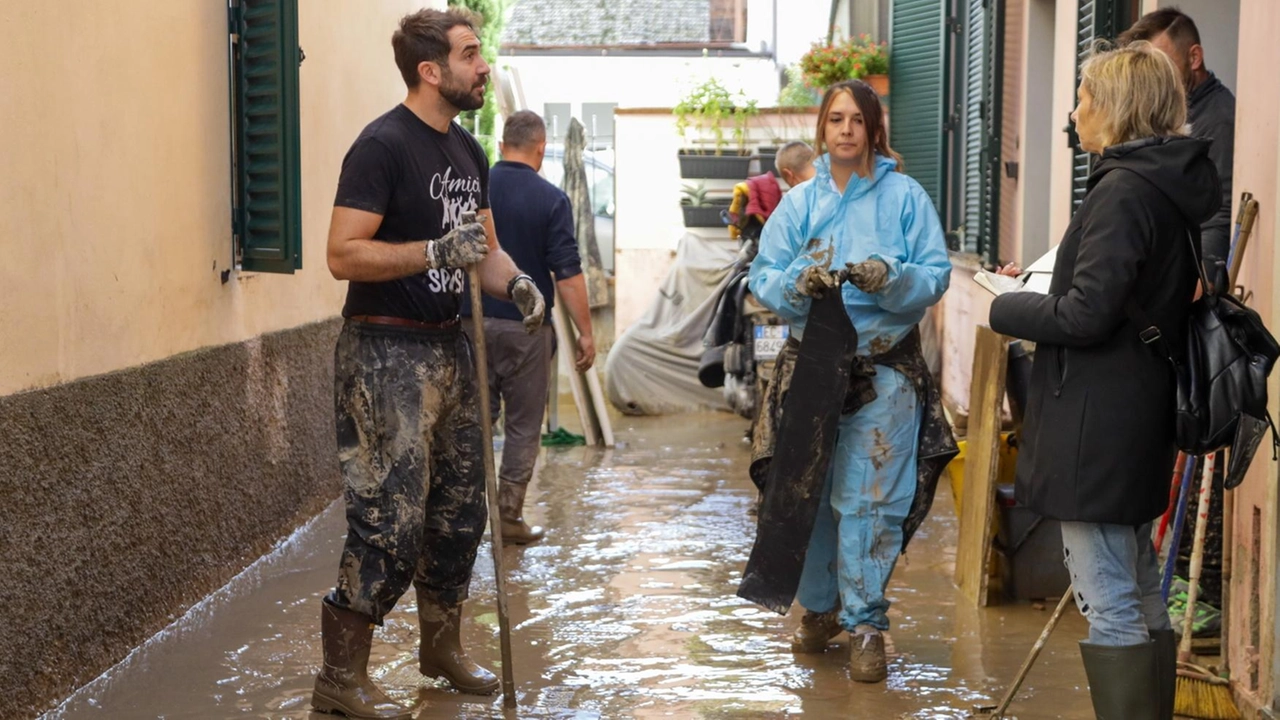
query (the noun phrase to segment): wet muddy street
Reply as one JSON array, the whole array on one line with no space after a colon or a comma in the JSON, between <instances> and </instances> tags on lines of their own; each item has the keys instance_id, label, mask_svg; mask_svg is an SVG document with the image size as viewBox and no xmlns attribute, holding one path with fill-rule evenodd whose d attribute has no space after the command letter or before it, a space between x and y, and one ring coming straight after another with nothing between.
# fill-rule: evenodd
<instances>
[{"instance_id":1,"label":"wet muddy street","mask_svg":"<svg viewBox=\"0 0 1280 720\"><path fill-rule=\"evenodd\" d=\"M740 441L746 422L722 413L622 420L615 425L621 447L612 451L576 448L544 450L525 517L548 528L548 539L538 546L505 549L519 711L503 713L500 696L477 698L455 694L418 675L415 599L411 589L376 636L370 673L395 698L413 704L421 718L867 718L968 718L974 706L996 702L1050 613L1023 604L979 610L967 607L951 584L956 524L950 489L943 483L933 510L896 571L891 588L890 677L882 686L850 682L840 647L819 656L792 656L788 643L801 611L783 618L734 597L754 536L753 487L745 474L749 451ZM328 718L307 712L312 680L320 661L319 600L332 586L345 529L341 504L333 505L270 554L54 711L48 718ZM1019 718L1092 718L1076 641L1085 635L1085 623L1074 610L1066 615L1028 680L1012 714ZM463 637L478 660L496 671L499 654L490 551L486 541L477 564Z\"/></svg>"}]
</instances>

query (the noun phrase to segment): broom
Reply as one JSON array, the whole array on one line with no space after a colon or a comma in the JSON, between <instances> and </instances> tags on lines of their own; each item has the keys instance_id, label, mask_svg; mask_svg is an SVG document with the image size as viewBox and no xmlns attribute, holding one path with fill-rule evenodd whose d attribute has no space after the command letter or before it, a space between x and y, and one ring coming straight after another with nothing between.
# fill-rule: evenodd
<instances>
[{"instance_id":1,"label":"broom","mask_svg":"<svg viewBox=\"0 0 1280 720\"><path fill-rule=\"evenodd\" d=\"M1206 670L1190 663L1194 613L1198 597L1200 574L1202 568L1210 498L1217 455L1212 453L1204 457L1190 570L1188 597L1182 627L1182 635L1178 653L1178 665L1174 714L1205 720L1239 720L1241 716L1232 696L1229 682L1214 676Z\"/></svg>"}]
</instances>

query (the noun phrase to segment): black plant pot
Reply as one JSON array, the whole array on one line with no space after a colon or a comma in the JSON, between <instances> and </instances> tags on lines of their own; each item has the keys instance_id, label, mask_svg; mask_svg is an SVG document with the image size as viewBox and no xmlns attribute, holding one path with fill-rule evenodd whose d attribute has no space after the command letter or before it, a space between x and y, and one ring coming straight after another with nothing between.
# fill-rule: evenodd
<instances>
[{"instance_id":1,"label":"black plant pot","mask_svg":"<svg viewBox=\"0 0 1280 720\"><path fill-rule=\"evenodd\" d=\"M712 228L717 227L725 227L726 223L722 214L729 209L729 204L709 204L711 205L695 206L683 205L684 223L686 227Z\"/></svg>"},{"instance_id":2,"label":"black plant pot","mask_svg":"<svg viewBox=\"0 0 1280 720\"><path fill-rule=\"evenodd\" d=\"M776 153L769 153L761 152L757 155L759 162L759 168L757 173L753 167L751 175L771 173L777 175L776 164Z\"/></svg>"},{"instance_id":3,"label":"black plant pot","mask_svg":"<svg viewBox=\"0 0 1280 720\"><path fill-rule=\"evenodd\" d=\"M680 151L679 156L682 178L695 178L741 180L748 176L750 158L746 156L732 155L705 155L694 152Z\"/></svg>"}]
</instances>

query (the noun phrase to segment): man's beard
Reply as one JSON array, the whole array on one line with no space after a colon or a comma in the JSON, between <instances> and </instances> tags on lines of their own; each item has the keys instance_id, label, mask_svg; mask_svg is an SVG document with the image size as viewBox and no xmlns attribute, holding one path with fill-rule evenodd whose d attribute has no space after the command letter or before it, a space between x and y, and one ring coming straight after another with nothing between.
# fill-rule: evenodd
<instances>
[{"instance_id":1,"label":"man's beard","mask_svg":"<svg viewBox=\"0 0 1280 720\"><path fill-rule=\"evenodd\" d=\"M455 81L452 72L446 71L443 75L439 92L443 98L459 110L464 111L479 110L484 104L484 98L482 93L478 99L472 94L477 87L465 87Z\"/></svg>"}]
</instances>

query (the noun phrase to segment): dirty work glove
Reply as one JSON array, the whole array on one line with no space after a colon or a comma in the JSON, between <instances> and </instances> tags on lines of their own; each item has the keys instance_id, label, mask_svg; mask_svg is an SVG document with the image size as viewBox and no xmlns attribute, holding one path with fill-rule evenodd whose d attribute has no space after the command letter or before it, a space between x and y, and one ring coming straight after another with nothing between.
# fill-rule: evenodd
<instances>
[{"instance_id":1,"label":"dirty work glove","mask_svg":"<svg viewBox=\"0 0 1280 720\"><path fill-rule=\"evenodd\" d=\"M513 278L508 285L508 294L523 316L523 322L527 333L532 334L540 328L543 322L545 314L545 300L533 281L528 275L520 274Z\"/></svg>"},{"instance_id":2,"label":"dirty work glove","mask_svg":"<svg viewBox=\"0 0 1280 720\"><path fill-rule=\"evenodd\" d=\"M804 269L797 280L797 289L804 295L815 298L822 298L827 290L837 288L844 280L844 271L834 271L815 265Z\"/></svg>"},{"instance_id":3,"label":"dirty work glove","mask_svg":"<svg viewBox=\"0 0 1280 720\"><path fill-rule=\"evenodd\" d=\"M466 267L482 261L488 252L487 234L484 225L476 222L475 213L466 213L461 216L459 224L442 238L428 242L426 250L427 259L431 268L453 268Z\"/></svg>"},{"instance_id":4,"label":"dirty work glove","mask_svg":"<svg viewBox=\"0 0 1280 720\"><path fill-rule=\"evenodd\" d=\"M847 263L847 277L850 283L869 294L874 294L880 292L888 282L889 267L883 261L875 259L869 259L859 263Z\"/></svg>"}]
</instances>

